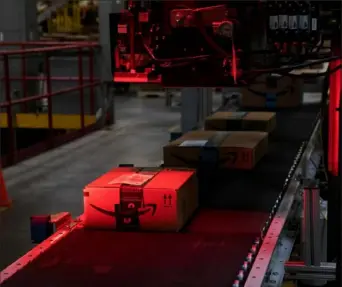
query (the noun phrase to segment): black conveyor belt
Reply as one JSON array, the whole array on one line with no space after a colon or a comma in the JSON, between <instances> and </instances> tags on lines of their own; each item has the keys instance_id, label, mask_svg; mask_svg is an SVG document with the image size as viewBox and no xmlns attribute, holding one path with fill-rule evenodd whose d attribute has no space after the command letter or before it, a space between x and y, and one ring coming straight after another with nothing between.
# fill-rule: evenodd
<instances>
[{"instance_id":1,"label":"black conveyor belt","mask_svg":"<svg viewBox=\"0 0 342 287\"><path fill-rule=\"evenodd\" d=\"M37 259L18 272L2 285L2 287L33 286L37 287L98 286L104 287L109 286L129 287L134 286L153 286L164 287L175 286L220 287L231 286L239 268L253 243L254 239L260 235L260 231L284 183L299 148L303 141L308 141L319 107L309 106L297 111L283 111L277 113L277 130L270 140L269 153L258 165L255 170L248 172L230 172L226 177L225 184L217 184L204 209L203 206L183 233L122 233L77 229L64 239L54 245Z\"/></svg>"}]
</instances>

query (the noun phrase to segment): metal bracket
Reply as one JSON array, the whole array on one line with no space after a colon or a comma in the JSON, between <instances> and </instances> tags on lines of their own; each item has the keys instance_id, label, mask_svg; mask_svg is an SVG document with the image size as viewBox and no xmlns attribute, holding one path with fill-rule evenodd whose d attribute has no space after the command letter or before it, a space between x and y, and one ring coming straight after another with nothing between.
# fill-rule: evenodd
<instances>
[{"instance_id":1,"label":"metal bracket","mask_svg":"<svg viewBox=\"0 0 342 287\"><path fill-rule=\"evenodd\" d=\"M320 197L319 182L314 179L308 179L303 181L304 186L303 193L303 210L301 226L301 244L303 248L301 251L301 257L304 262L289 262L285 264L286 275L286 279L292 280L301 281L305 284L312 286L324 286L327 282L335 279L335 273L336 265L328 263L321 263L326 258L326 235L323 228L324 226L324 222L321 217L322 210Z\"/></svg>"},{"instance_id":2,"label":"metal bracket","mask_svg":"<svg viewBox=\"0 0 342 287\"><path fill-rule=\"evenodd\" d=\"M318 266L307 266L302 262L289 262L285 264L286 274L286 279L293 280L293 279L298 280L306 280L315 281L318 283L320 283L316 281L334 281L336 278L336 263L329 263L323 262Z\"/></svg>"},{"instance_id":3,"label":"metal bracket","mask_svg":"<svg viewBox=\"0 0 342 287\"><path fill-rule=\"evenodd\" d=\"M244 286L249 287L264 286L265 280L268 279L268 283L276 284L277 281L271 283L270 280L267 276L271 266L272 261L277 258L275 251L279 246L279 242L282 242L282 233L290 216L290 211L300 191L301 183L298 179L298 175L303 174L303 171L309 171L306 167L307 160L310 159L314 160L313 154L316 152L317 137L319 136L320 124L322 123L318 120L311 137L307 145L303 155L298 157L300 161L297 168L296 168L292 177L289 182L288 188L284 194L268 229L259 251L255 259ZM307 173L314 177L314 169ZM281 262L284 267L285 261ZM289 254L292 252L288 250ZM288 246L291 246L290 242Z\"/></svg>"},{"instance_id":4,"label":"metal bracket","mask_svg":"<svg viewBox=\"0 0 342 287\"><path fill-rule=\"evenodd\" d=\"M281 286L285 275L284 268L284 264L289 258L295 242L296 236L296 232L290 231L285 232L276 249L271 263L267 275L264 280L263 287L276 287Z\"/></svg>"}]
</instances>

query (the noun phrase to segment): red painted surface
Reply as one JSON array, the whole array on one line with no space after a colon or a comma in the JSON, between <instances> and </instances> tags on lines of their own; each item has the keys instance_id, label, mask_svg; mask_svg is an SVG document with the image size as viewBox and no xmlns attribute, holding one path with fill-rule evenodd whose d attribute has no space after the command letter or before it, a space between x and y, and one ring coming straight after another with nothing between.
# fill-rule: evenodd
<instances>
[{"instance_id":1,"label":"red painted surface","mask_svg":"<svg viewBox=\"0 0 342 287\"><path fill-rule=\"evenodd\" d=\"M336 110L340 107L341 85L342 76L341 69L339 69L330 75L330 85L329 108L329 127L328 150L328 169L334 176L338 176L338 169L339 147L339 112ZM331 62L330 66L330 70L334 70L341 65L341 59Z\"/></svg>"},{"instance_id":2,"label":"red painted surface","mask_svg":"<svg viewBox=\"0 0 342 287\"><path fill-rule=\"evenodd\" d=\"M6 287L24 286L28 279L31 285L37 287L56 286L113 286L113 282L118 286L159 286L171 287L176 285L187 286L230 286L236 277L237 272L243 263L243 258L247 256L248 251L253 245L253 238L259 237L261 224L267 219L268 214L260 212L248 212L201 209L189 226L181 233L120 232L89 230L84 229L81 221L75 226L69 226L57 233L0 273L0 285Z\"/></svg>"}]
</instances>

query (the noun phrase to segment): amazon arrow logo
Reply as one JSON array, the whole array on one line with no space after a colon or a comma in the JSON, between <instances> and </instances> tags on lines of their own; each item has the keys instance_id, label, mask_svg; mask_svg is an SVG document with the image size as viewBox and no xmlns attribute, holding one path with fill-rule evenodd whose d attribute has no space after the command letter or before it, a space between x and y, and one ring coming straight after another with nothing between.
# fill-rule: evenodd
<instances>
[{"instance_id":1,"label":"amazon arrow logo","mask_svg":"<svg viewBox=\"0 0 342 287\"><path fill-rule=\"evenodd\" d=\"M92 204L90 204L91 207L103 214L113 217L115 217L119 215L123 216L127 216L127 217L135 215L135 213L133 210L131 211L118 212L116 211L109 211L96 206ZM146 214L151 211L152 213L152 217L155 213L157 208L157 205L155 204L145 204L144 207L138 209L137 214L139 216Z\"/></svg>"}]
</instances>

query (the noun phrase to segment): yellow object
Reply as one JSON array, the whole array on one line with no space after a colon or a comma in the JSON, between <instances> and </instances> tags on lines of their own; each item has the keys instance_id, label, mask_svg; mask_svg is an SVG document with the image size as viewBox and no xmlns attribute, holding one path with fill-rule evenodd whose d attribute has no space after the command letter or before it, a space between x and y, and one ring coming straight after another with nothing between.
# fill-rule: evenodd
<instances>
[{"instance_id":1,"label":"yellow object","mask_svg":"<svg viewBox=\"0 0 342 287\"><path fill-rule=\"evenodd\" d=\"M48 33L77 33L81 32L82 28L81 21L81 9L79 5L79 1L68 1L72 3L69 3L64 6L56 11L56 16L48 21Z\"/></svg>"},{"instance_id":2,"label":"yellow object","mask_svg":"<svg viewBox=\"0 0 342 287\"><path fill-rule=\"evenodd\" d=\"M13 119L13 127L18 128L46 129L50 128L49 127L48 122L48 114L18 113L15 115L15 119ZM54 114L52 118L53 118L53 128L57 129L76 130L81 128L81 120L80 115L76 115L70 114L66 115L62 114ZM84 115L84 123L86 127L96 122L96 115ZM0 128L8 128L7 113L0 113Z\"/></svg>"}]
</instances>

